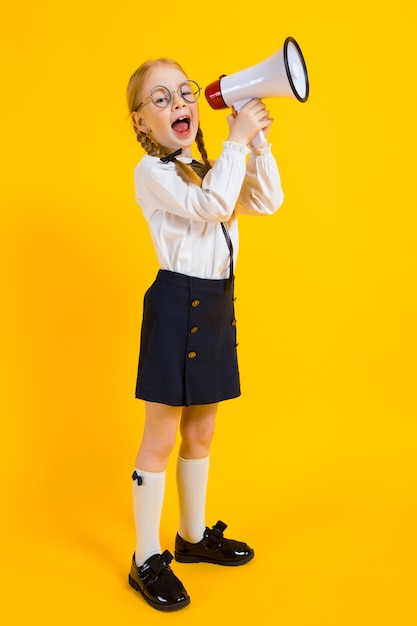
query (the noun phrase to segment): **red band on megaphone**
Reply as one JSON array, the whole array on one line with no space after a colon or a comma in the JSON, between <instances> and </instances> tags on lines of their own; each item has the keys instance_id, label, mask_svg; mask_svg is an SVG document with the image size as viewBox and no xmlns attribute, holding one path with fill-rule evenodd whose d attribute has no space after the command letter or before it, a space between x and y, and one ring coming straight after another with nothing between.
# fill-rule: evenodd
<instances>
[{"instance_id":1,"label":"red band on megaphone","mask_svg":"<svg viewBox=\"0 0 417 626\"><path fill-rule=\"evenodd\" d=\"M205 91L205 95L208 102L211 107L216 110L221 109L228 108L228 106L223 99L221 92L220 85L221 79L226 75L222 75L217 81L215 81L206 87Z\"/></svg>"}]
</instances>

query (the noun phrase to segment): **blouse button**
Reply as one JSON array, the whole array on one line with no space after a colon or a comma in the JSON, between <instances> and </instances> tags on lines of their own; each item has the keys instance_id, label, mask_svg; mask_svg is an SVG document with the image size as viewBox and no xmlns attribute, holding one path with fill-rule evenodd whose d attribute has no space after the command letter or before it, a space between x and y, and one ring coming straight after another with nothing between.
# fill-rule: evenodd
<instances>
[{"instance_id":1,"label":"blouse button","mask_svg":"<svg viewBox=\"0 0 417 626\"><path fill-rule=\"evenodd\" d=\"M197 299L196 299L192 301L192 306L194 307L198 307L200 305L200 301Z\"/></svg>"},{"instance_id":2,"label":"blouse button","mask_svg":"<svg viewBox=\"0 0 417 626\"><path fill-rule=\"evenodd\" d=\"M238 320L234 319L231 324L232 326L236 326L237 322L237 321Z\"/></svg>"},{"instance_id":3,"label":"blouse button","mask_svg":"<svg viewBox=\"0 0 417 626\"><path fill-rule=\"evenodd\" d=\"M193 359L197 356L196 352L192 351L188 353L188 358Z\"/></svg>"},{"instance_id":4,"label":"blouse button","mask_svg":"<svg viewBox=\"0 0 417 626\"><path fill-rule=\"evenodd\" d=\"M190 331L193 334L197 333L199 329L197 328L199 327L195 326L191 328Z\"/></svg>"}]
</instances>

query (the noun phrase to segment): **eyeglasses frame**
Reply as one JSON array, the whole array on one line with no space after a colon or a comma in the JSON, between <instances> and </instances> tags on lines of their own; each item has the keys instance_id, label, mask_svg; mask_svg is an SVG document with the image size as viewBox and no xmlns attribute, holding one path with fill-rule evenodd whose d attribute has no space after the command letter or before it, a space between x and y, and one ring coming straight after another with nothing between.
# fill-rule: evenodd
<instances>
[{"instance_id":1,"label":"eyeglasses frame","mask_svg":"<svg viewBox=\"0 0 417 626\"><path fill-rule=\"evenodd\" d=\"M195 81L191 79L188 79L182 83L176 90L170 91L166 86L162 85L155 85L152 89L150 95L145 98L134 110L137 111L146 104L146 101L149 100L159 109L164 109L168 107L172 102L173 98L173 94L177 93L187 104L193 104L198 101L201 94L202 87ZM162 88L166 90L169 94L170 98L166 105L162 107L155 103L152 97L152 92L158 88ZM198 94L195 100L191 101L187 100L181 92L181 88L185 85L191 83L197 87Z\"/></svg>"}]
</instances>

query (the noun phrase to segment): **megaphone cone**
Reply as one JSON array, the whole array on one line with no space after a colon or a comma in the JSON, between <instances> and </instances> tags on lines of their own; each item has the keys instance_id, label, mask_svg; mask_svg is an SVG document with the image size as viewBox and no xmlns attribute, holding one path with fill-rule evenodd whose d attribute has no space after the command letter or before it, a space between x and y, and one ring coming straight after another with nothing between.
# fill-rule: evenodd
<instances>
[{"instance_id":1,"label":"megaphone cone","mask_svg":"<svg viewBox=\"0 0 417 626\"><path fill-rule=\"evenodd\" d=\"M256 65L228 76L224 75L206 87L205 92L206 99L213 109L220 109L233 106L242 101L254 98L277 97L294 97L301 102L306 102L309 95L309 83L307 70L303 55L297 42L291 37L287 37L282 48L271 57Z\"/></svg>"}]
</instances>

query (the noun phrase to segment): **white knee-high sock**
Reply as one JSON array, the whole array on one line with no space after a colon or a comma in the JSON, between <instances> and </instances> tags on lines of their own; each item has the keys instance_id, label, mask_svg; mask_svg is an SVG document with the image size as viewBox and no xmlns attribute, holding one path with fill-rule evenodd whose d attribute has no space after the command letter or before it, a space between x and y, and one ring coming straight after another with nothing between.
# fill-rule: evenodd
<instances>
[{"instance_id":1,"label":"white knee-high sock","mask_svg":"<svg viewBox=\"0 0 417 626\"><path fill-rule=\"evenodd\" d=\"M136 530L136 542L135 559L137 567L142 565L150 556L161 553L160 538L160 524L165 488L166 472L149 472L136 468L132 476L133 482L133 493L134 515Z\"/></svg>"},{"instance_id":2,"label":"white knee-high sock","mask_svg":"<svg viewBox=\"0 0 417 626\"><path fill-rule=\"evenodd\" d=\"M185 459L179 456L177 462L177 484L179 500L179 508L180 514L178 534L185 540L194 543L199 542L203 537L206 526L205 521L205 512L207 488L209 468L209 456L199 459Z\"/></svg>"}]
</instances>

